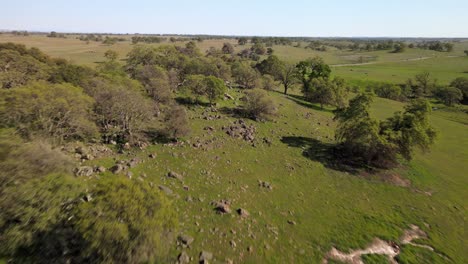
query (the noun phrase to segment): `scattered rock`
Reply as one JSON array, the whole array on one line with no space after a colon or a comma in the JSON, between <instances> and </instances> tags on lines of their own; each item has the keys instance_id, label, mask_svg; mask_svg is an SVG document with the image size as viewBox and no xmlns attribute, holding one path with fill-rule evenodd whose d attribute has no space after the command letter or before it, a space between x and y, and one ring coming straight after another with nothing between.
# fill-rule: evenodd
<instances>
[{"instance_id":1,"label":"scattered rock","mask_svg":"<svg viewBox=\"0 0 468 264\"><path fill-rule=\"evenodd\" d=\"M273 188L272 185L268 182L263 181L259 180L258 181L259 187L266 188L270 190L274 189Z\"/></svg>"},{"instance_id":2,"label":"scattered rock","mask_svg":"<svg viewBox=\"0 0 468 264\"><path fill-rule=\"evenodd\" d=\"M245 218L249 216L250 215L248 211L242 208L239 208L237 211L237 212L241 217Z\"/></svg>"},{"instance_id":3,"label":"scattered rock","mask_svg":"<svg viewBox=\"0 0 468 264\"><path fill-rule=\"evenodd\" d=\"M173 195L173 191L169 188L165 186L161 185L157 187L166 194L166 195L171 196Z\"/></svg>"},{"instance_id":4,"label":"scattered rock","mask_svg":"<svg viewBox=\"0 0 468 264\"><path fill-rule=\"evenodd\" d=\"M126 177L130 179L132 179L133 175L133 173L129 171L126 172Z\"/></svg>"},{"instance_id":5,"label":"scattered rock","mask_svg":"<svg viewBox=\"0 0 468 264\"><path fill-rule=\"evenodd\" d=\"M227 214L231 213L230 202L226 200L222 200L220 201L215 203L215 210L219 213L223 214L227 213Z\"/></svg>"},{"instance_id":6,"label":"scattered rock","mask_svg":"<svg viewBox=\"0 0 468 264\"><path fill-rule=\"evenodd\" d=\"M94 171L94 169L92 167L88 166L82 166L75 169L75 175L78 176L82 176L89 177L93 175Z\"/></svg>"},{"instance_id":7,"label":"scattered rock","mask_svg":"<svg viewBox=\"0 0 468 264\"><path fill-rule=\"evenodd\" d=\"M106 168L102 166L96 166L95 169L96 172L99 173L104 173L106 170Z\"/></svg>"},{"instance_id":8,"label":"scattered rock","mask_svg":"<svg viewBox=\"0 0 468 264\"><path fill-rule=\"evenodd\" d=\"M208 126L204 128L204 130L212 132L215 131L215 128L211 126Z\"/></svg>"},{"instance_id":9,"label":"scattered rock","mask_svg":"<svg viewBox=\"0 0 468 264\"><path fill-rule=\"evenodd\" d=\"M287 220L288 224L292 225L296 225L296 222L292 220L288 220L288 222Z\"/></svg>"},{"instance_id":10,"label":"scattered rock","mask_svg":"<svg viewBox=\"0 0 468 264\"><path fill-rule=\"evenodd\" d=\"M115 174L119 174L123 172L125 169L125 167L121 164L118 164L114 165L114 166L110 168L110 171Z\"/></svg>"},{"instance_id":11,"label":"scattered rock","mask_svg":"<svg viewBox=\"0 0 468 264\"><path fill-rule=\"evenodd\" d=\"M183 180L183 176L175 172L171 171L170 171L167 176L170 178L172 178L177 179L181 181Z\"/></svg>"},{"instance_id":12,"label":"scattered rock","mask_svg":"<svg viewBox=\"0 0 468 264\"><path fill-rule=\"evenodd\" d=\"M180 264L188 264L190 262L190 258L186 252L184 251L180 253L178 257L177 263Z\"/></svg>"},{"instance_id":13,"label":"scattered rock","mask_svg":"<svg viewBox=\"0 0 468 264\"><path fill-rule=\"evenodd\" d=\"M236 248L237 245L236 244L234 240L231 240L230 243L231 247Z\"/></svg>"},{"instance_id":14,"label":"scattered rock","mask_svg":"<svg viewBox=\"0 0 468 264\"><path fill-rule=\"evenodd\" d=\"M185 246L189 246L194 240L194 238L190 236L185 234L182 234L178 236L178 241L181 245Z\"/></svg>"},{"instance_id":15,"label":"scattered rock","mask_svg":"<svg viewBox=\"0 0 468 264\"><path fill-rule=\"evenodd\" d=\"M154 159L158 156L154 153L150 153L152 154L149 154L149 158Z\"/></svg>"},{"instance_id":16,"label":"scattered rock","mask_svg":"<svg viewBox=\"0 0 468 264\"><path fill-rule=\"evenodd\" d=\"M226 127L223 127L223 130L230 136L235 138L239 138L252 143L255 139L256 128L252 125L247 126L245 122L241 119L240 119L236 121L231 125Z\"/></svg>"},{"instance_id":17,"label":"scattered rock","mask_svg":"<svg viewBox=\"0 0 468 264\"><path fill-rule=\"evenodd\" d=\"M130 160L127 164L130 168L132 168L136 166L141 162L140 159L136 158L134 158Z\"/></svg>"},{"instance_id":18,"label":"scattered rock","mask_svg":"<svg viewBox=\"0 0 468 264\"><path fill-rule=\"evenodd\" d=\"M225 98L230 100L234 100L234 97L227 93L225 93L224 96Z\"/></svg>"},{"instance_id":19,"label":"scattered rock","mask_svg":"<svg viewBox=\"0 0 468 264\"><path fill-rule=\"evenodd\" d=\"M199 262L204 264L209 263L207 262L213 259L213 254L211 252L205 251L203 251L200 253Z\"/></svg>"}]
</instances>

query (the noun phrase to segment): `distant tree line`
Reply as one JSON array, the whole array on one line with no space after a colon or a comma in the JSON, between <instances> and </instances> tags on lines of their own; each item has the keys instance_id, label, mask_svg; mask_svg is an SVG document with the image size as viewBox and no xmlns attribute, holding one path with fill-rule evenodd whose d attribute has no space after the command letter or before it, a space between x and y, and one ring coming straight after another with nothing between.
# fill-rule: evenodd
<instances>
[{"instance_id":1,"label":"distant tree line","mask_svg":"<svg viewBox=\"0 0 468 264\"><path fill-rule=\"evenodd\" d=\"M146 36L136 36L132 37L132 42L133 44L142 43L159 43L164 42L168 39L162 37Z\"/></svg>"},{"instance_id":2,"label":"distant tree line","mask_svg":"<svg viewBox=\"0 0 468 264\"><path fill-rule=\"evenodd\" d=\"M66 35L63 33L58 33L54 31L51 31L47 36L47 37L54 38L66 38Z\"/></svg>"},{"instance_id":3,"label":"distant tree line","mask_svg":"<svg viewBox=\"0 0 468 264\"><path fill-rule=\"evenodd\" d=\"M437 41L424 41L424 42L416 44L416 46L417 48L426 49L432 50L440 52L449 52L453 51L454 44L453 43Z\"/></svg>"}]
</instances>

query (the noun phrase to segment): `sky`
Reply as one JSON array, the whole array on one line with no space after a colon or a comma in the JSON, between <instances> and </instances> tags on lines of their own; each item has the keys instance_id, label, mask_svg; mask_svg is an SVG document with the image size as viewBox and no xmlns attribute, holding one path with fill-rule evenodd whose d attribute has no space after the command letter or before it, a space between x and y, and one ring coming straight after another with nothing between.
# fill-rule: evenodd
<instances>
[{"instance_id":1,"label":"sky","mask_svg":"<svg viewBox=\"0 0 468 264\"><path fill-rule=\"evenodd\" d=\"M468 37L468 0L337 0L286 0L282 1L272 0L163 0L16 0L12 1L0 0L0 29L13 30L72 32L166 34L203 34L226 35L269 36L349 37Z\"/></svg>"}]
</instances>

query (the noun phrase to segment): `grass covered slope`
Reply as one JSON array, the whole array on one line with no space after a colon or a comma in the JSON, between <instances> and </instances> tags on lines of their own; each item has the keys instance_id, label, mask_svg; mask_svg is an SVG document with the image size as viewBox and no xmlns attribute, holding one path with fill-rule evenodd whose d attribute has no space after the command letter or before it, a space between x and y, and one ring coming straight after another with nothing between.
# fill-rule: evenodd
<instances>
[{"instance_id":1,"label":"grass covered slope","mask_svg":"<svg viewBox=\"0 0 468 264\"><path fill-rule=\"evenodd\" d=\"M192 133L182 144L155 144L145 150L89 162L110 167L118 160L139 156L144 162L131 170L136 177L144 173L148 177L143 180L169 188L180 222L180 232L195 239L188 249L174 249L174 257L183 250L196 260L202 250L214 253L215 263L230 259L237 263L320 263L332 246L344 252L365 247L376 238L395 242L411 224L417 225L428 234L428 239L421 239L417 243L430 245L435 251L409 246L403 247L399 259L401 263L421 263L423 255L425 263L463 263L466 258L464 223L466 216L466 196L464 190L468 180L463 170L466 165L468 143L466 137L467 128L465 124L452 121L434 111L431 119L432 124L439 132L439 137L430 154L420 154L408 165L380 175L354 174L330 168L321 154L334 137L334 124L331 111L323 110L296 97L270 92L279 106L278 116L271 122L262 123L246 120L246 124L256 126L254 145L242 139L229 137L222 128L232 125L238 118L222 110L235 107L241 95L239 91L229 90L236 100L222 101L218 112L211 112L197 106L188 106ZM372 113L382 119L403 108L402 103L376 98ZM232 213L217 214L213 201L230 200ZM166 176L170 170L183 176L182 182ZM240 208L247 210L250 216L242 217L235 211ZM412 182L408 187L398 186L407 179ZM149 153L157 153L155 160L148 158ZM380 259L371 257L365 259Z\"/></svg>"}]
</instances>

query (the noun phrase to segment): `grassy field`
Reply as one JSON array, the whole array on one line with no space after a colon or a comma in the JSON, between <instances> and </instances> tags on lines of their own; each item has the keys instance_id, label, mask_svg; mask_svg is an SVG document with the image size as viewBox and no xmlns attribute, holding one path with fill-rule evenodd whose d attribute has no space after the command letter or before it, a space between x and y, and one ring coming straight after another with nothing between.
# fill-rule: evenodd
<instances>
[{"instance_id":1,"label":"grassy field","mask_svg":"<svg viewBox=\"0 0 468 264\"><path fill-rule=\"evenodd\" d=\"M402 167L386 173L411 182L410 186L402 187L388 181L381 175L356 175L330 168L317 156L304 156L304 150L318 152L334 139L332 113L293 97L271 92L280 107L278 116L274 122L258 123L247 120L257 128L255 147L241 139L231 138L221 128L230 125L237 118L221 113L221 119L209 121L202 119L203 107L190 107L192 134L181 146L155 145L144 151L117 157L124 160L137 155L146 162L133 169L134 175L146 174L152 183L169 187L174 193L174 205L179 213L182 231L196 239L186 251L196 258L202 249L213 252L217 261L231 260L248 263L268 262L273 263L319 263L332 246L345 251L366 246L376 237L396 242L410 224L418 225L429 235L429 239L420 241L434 248L436 253L408 247L403 248L400 258L409 261L403 263L422 263L410 261L418 254L424 254L430 263L463 263L466 258L466 234L463 229L466 216L466 188L468 180L462 170L466 165L468 144L466 124L446 119L445 113L433 112L432 123L440 133L436 144L431 152L426 154L419 153L412 162ZM403 105L397 102L377 98L373 106L373 114L379 118L389 117L394 111L401 110ZM243 208L250 212L250 216L244 219L235 213L220 215L215 212L211 203L222 199L231 200L233 210ZM169 179L166 175L169 170L185 175L183 183ZM268 182L273 186L272 191L259 186L259 182ZM106 159L92 162L112 166L113 160ZM231 108L236 104L231 101L224 101L221 106ZM153 161L147 158L149 153L157 153L157 159ZM216 132L208 133L203 129L207 126L213 127ZM461 120L468 121L466 114L459 113ZM242 94L233 90L229 92L239 98ZM203 147L195 148L191 145L199 141ZM272 141L271 145L263 143L264 137Z\"/></svg>"},{"instance_id":2,"label":"grassy field","mask_svg":"<svg viewBox=\"0 0 468 264\"><path fill-rule=\"evenodd\" d=\"M171 188L174 208L178 211L181 232L194 237L194 242L185 251L196 260L200 251L205 250L214 253L214 263L223 263L228 259L238 263L320 263L332 247L345 251L366 247L375 237L395 242L411 224L417 225L428 234L428 238L419 240L420 244L429 245L434 251L409 245L402 246L399 263L465 263L468 258L466 224L468 195L466 188L468 181L466 170L468 155L468 117L466 113L442 108L431 113L431 122L440 134L430 153L417 153L414 160L391 171L372 174L354 174L328 166L322 151L333 143L335 122L330 108L322 110L316 105L305 102L295 94L286 96L278 92L269 92L279 106L278 116L272 121L263 123L246 120L256 127L255 146L241 139L230 137L221 129L239 119L226 111L240 104L241 90L229 90L234 99L221 102L217 112L211 112L200 106L188 106L192 133L181 145L155 144L142 151L135 151L87 162L110 167L118 160L127 160L136 156L145 161L131 170L136 178L144 173L148 177L142 180ZM369 53L377 57L375 64L334 67L335 74L351 80L372 80L400 82L426 69L444 84L457 76L465 76L468 69L468 57L446 57L462 55L463 48L458 47L452 54L413 50L399 55L386 52ZM38 47L52 56L66 58L81 64L92 65L103 59L103 53L109 49L117 50L122 57L133 47L129 42L108 46L93 42L89 44L75 39L51 39L43 36L15 37L0 34L0 42L10 41ZM378 118L385 118L402 109L404 104L376 97L371 113ZM279 56L294 61L323 53L292 47L273 47ZM361 55L330 50L322 55L331 64L353 63L348 58ZM229 214L217 214L212 203L223 199L231 201L233 212ZM183 183L166 176L169 170L184 175ZM221 46L224 40L203 41L200 47ZM251 215L243 219L234 211L239 208L246 209ZM382 257L366 256L368 263L381 263ZM273 189L260 186L259 182L269 182ZM221 116L212 120L202 119L205 115ZM148 159L149 153L157 153L157 159ZM181 252L181 248L173 249L172 257ZM435 56L425 60L406 60L430 56ZM205 130L207 126L214 128L213 133ZM103 177L116 177L107 172ZM194 143L200 143L200 147L194 147Z\"/></svg>"},{"instance_id":3,"label":"grassy field","mask_svg":"<svg viewBox=\"0 0 468 264\"><path fill-rule=\"evenodd\" d=\"M358 52L340 51L334 48L324 52L290 46L274 46L275 54L285 61L296 62L311 57L320 56L329 64L334 65L334 73L348 80L362 80L385 81L397 83L403 83L409 78L423 71L428 71L442 84L447 84L456 77L468 76L468 57L462 52L468 49L468 41L455 44L454 51L449 53L417 49L408 49L403 53L393 53L386 51ZM10 42L21 43L31 47L37 47L52 56L64 58L76 63L93 67L104 60L104 52L110 49L117 51L122 60L133 47L130 40L112 45L105 45L99 42L86 42L76 39L77 36L69 36L65 39L59 38L49 38L44 35L18 36L7 34L0 34L0 42ZM229 42L235 46L236 52L250 46L238 46L235 40L215 39L217 40L206 40L197 44L202 51L206 51L211 47L221 48L224 42ZM374 58L368 64L356 65L361 57ZM154 46L170 44L167 42L158 44L149 44ZM184 45L186 42L177 42L176 45Z\"/></svg>"}]
</instances>

